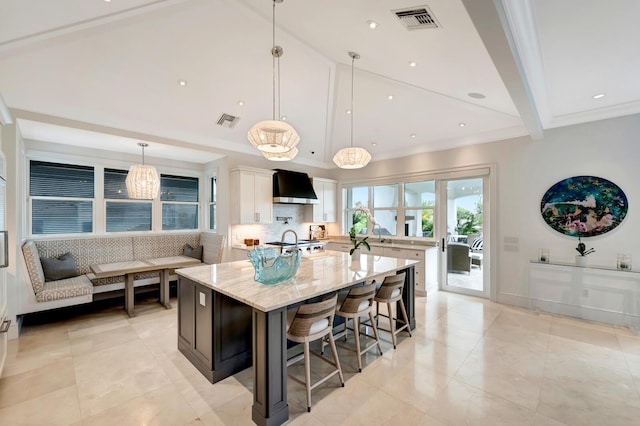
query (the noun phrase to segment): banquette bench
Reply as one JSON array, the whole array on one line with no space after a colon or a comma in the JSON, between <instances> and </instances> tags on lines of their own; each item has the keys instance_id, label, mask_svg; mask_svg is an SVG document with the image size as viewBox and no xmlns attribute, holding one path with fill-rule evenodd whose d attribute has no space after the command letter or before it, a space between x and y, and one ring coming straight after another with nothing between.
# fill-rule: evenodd
<instances>
[{"instance_id":1,"label":"banquette bench","mask_svg":"<svg viewBox=\"0 0 640 426\"><path fill-rule=\"evenodd\" d=\"M25 242L22 248L28 280L23 287L19 314L23 314L91 302L95 299L109 297L113 292L124 289L124 275L98 278L91 272L90 265L138 260L146 260L183 255L186 244L193 248L203 247L200 260L207 264L221 263L225 244L225 236L211 233L178 233L116 237L104 237L31 240ZM136 274L134 283L135 287L158 283L160 275L156 272ZM71 262L76 272L58 274L56 270L48 265L55 265L69 258L68 252L72 258ZM200 254L197 248L190 255ZM45 268L50 276L45 276Z\"/></svg>"}]
</instances>

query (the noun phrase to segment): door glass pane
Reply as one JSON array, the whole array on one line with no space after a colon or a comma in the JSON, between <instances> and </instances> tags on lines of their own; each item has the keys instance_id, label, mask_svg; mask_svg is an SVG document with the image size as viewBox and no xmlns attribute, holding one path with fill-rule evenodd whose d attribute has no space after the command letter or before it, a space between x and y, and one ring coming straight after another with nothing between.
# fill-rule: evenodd
<instances>
[{"instance_id":1,"label":"door glass pane","mask_svg":"<svg viewBox=\"0 0 640 426\"><path fill-rule=\"evenodd\" d=\"M106 202L106 232L151 231L152 203L148 202Z\"/></svg>"},{"instance_id":2,"label":"door glass pane","mask_svg":"<svg viewBox=\"0 0 640 426\"><path fill-rule=\"evenodd\" d=\"M198 205L194 204L179 204L163 203L162 208L162 229L165 230L193 229L198 229Z\"/></svg>"},{"instance_id":3,"label":"door glass pane","mask_svg":"<svg viewBox=\"0 0 640 426\"><path fill-rule=\"evenodd\" d=\"M472 178L447 181L447 276L447 285L449 290L457 288L466 291L484 292L482 268L484 267L483 258L483 178Z\"/></svg>"}]
</instances>

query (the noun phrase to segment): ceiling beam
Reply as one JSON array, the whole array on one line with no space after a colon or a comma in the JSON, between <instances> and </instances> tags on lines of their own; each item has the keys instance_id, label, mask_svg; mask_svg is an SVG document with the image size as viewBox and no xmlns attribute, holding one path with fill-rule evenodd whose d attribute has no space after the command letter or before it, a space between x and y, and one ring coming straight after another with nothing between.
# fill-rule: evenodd
<instances>
[{"instance_id":1,"label":"ceiling beam","mask_svg":"<svg viewBox=\"0 0 640 426\"><path fill-rule=\"evenodd\" d=\"M504 83L532 139L540 139L544 137L543 128L536 108L535 103L520 60L501 0L461 0L465 7L494 64Z\"/></svg>"}]
</instances>

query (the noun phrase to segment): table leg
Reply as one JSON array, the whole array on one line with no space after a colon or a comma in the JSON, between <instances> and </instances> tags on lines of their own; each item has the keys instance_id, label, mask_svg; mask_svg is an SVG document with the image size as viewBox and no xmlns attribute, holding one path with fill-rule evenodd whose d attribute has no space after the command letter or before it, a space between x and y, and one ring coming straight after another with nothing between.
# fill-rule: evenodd
<instances>
[{"instance_id":1,"label":"table leg","mask_svg":"<svg viewBox=\"0 0 640 426\"><path fill-rule=\"evenodd\" d=\"M135 317L134 303L135 299L134 284L134 273L126 273L125 276L125 310L129 317Z\"/></svg>"},{"instance_id":2,"label":"table leg","mask_svg":"<svg viewBox=\"0 0 640 426\"><path fill-rule=\"evenodd\" d=\"M170 299L169 294L170 289L169 285L169 281L170 269L164 269L160 271L160 294L159 303L163 305L167 309L171 309L172 307L169 300Z\"/></svg>"},{"instance_id":3,"label":"table leg","mask_svg":"<svg viewBox=\"0 0 640 426\"><path fill-rule=\"evenodd\" d=\"M253 309L253 366L254 380L253 393L252 420L259 426L281 425L289 419L289 412L287 400L286 333L286 307L270 312L263 312Z\"/></svg>"}]
</instances>

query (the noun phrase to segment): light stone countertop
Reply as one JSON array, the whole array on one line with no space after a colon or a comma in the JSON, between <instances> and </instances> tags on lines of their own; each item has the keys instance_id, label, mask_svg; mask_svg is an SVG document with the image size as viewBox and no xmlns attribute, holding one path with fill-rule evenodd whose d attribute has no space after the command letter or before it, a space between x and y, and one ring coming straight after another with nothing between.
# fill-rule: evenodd
<instances>
[{"instance_id":1,"label":"light stone countertop","mask_svg":"<svg viewBox=\"0 0 640 426\"><path fill-rule=\"evenodd\" d=\"M423 242L411 244L410 242L404 241L398 241L390 243L384 243L377 240L370 236L367 241L371 246L382 247L396 248L403 249L420 250L424 250L438 247L435 242ZM347 238L343 239L331 239L330 242L342 244L350 244L350 240Z\"/></svg>"},{"instance_id":2,"label":"light stone countertop","mask_svg":"<svg viewBox=\"0 0 640 426\"><path fill-rule=\"evenodd\" d=\"M332 292L372 278L393 274L398 270L417 264L417 261L362 254L359 262L353 262L348 253L327 250L304 257L296 274L292 279L275 284L262 284L254 280L255 271L249 260L185 268L175 271L181 276L217 291L263 312L267 312L310 299L314 297Z\"/></svg>"}]
</instances>

